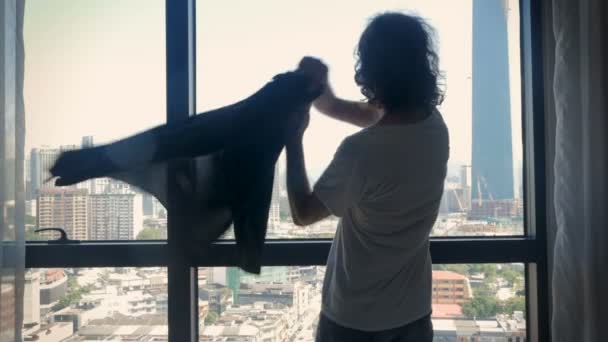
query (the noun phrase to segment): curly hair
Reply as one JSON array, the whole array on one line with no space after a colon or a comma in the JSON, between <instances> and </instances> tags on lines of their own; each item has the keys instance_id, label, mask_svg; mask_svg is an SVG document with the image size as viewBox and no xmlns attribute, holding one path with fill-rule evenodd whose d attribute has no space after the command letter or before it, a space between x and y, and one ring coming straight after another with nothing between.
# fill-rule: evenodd
<instances>
[{"instance_id":1,"label":"curly hair","mask_svg":"<svg viewBox=\"0 0 608 342\"><path fill-rule=\"evenodd\" d=\"M361 35L356 52L355 81L361 88L361 93L367 98L368 102L380 106L389 111L399 109L415 110L420 109L429 110L442 103L444 95L439 83L442 76L438 64L438 59L433 40L435 30L420 17L393 12L389 12L375 16Z\"/></svg>"}]
</instances>

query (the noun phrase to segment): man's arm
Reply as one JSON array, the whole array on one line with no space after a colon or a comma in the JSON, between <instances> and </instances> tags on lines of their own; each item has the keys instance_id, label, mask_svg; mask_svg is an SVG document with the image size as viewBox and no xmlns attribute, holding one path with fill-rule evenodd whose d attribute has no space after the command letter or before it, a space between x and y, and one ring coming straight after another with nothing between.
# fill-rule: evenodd
<instances>
[{"instance_id":1,"label":"man's arm","mask_svg":"<svg viewBox=\"0 0 608 342\"><path fill-rule=\"evenodd\" d=\"M306 172L303 150L302 141L300 136L287 144L286 148L287 154L287 188L292 217L295 224L299 226L309 225L319 221L329 216L330 212L311 190Z\"/></svg>"},{"instance_id":2,"label":"man's arm","mask_svg":"<svg viewBox=\"0 0 608 342\"><path fill-rule=\"evenodd\" d=\"M325 90L322 95L313 102L314 107L322 113L335 119L353 124L362 128L370 126L374 124L382 118L382 113L381 109L370 104L364 102L344 100L337 97L335 95L329 84L326 84Z\"/></svg>"},{"instance_id":3,"label":"man's arm","mask_svg":"<svg viewBox=\"0 0 608 342\"><path fill-rule=\"evenodd\" d=\"M381 109L364 102L350 101L336 97L328 81L328 68L320 59L312 57L304 57L299 64L300 69L315 75L319 82L324 85L324 91L313 103L314 107L322 113L335 119L356 125L360 127L367 127L372 125L381 119L383 113Z\"/></svg>"}]
</instances>

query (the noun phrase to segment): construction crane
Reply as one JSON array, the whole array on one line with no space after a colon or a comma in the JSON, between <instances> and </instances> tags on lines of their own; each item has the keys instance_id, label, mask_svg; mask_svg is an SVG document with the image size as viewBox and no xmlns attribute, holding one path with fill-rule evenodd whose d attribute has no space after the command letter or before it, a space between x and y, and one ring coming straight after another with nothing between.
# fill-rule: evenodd
<instances>
[{"instance_id":1,"label":"construction crane","mask_svg":"<svg viewBox=\"0 0 608 342\"><path fill-rule=\"evenodd\" d=\"M485 177L481 176L481 179L484 184L484 186L490 200L493 201L494 201L493 195L492 195L491 191L490 191L486 180Z\"/></svg>"},{"instance_id":2,"label":"construction crane","mask_svg":"<svg viewBox=\"0 0 608 342\"><path fill-rule=\"evenodd\" d=\"M477 191L478 193L477 204L480 208L483 202L483 199L481 191L480 176L477 176Z\"/></svg>"},{"instance_id":3,"label":"construction crane","mask_svg":"<svg viewBox=\"0 0 608 342\"><path fill-rule=\"evenodd\" d=\"M459 195L456 191L456 189L450 189L451 192L455 197L458 205L459 211L464 212L465 210L464 206L463 206ZM464 189L463 190L464 192Z\"/></svg>"},{"instance_id":4,"label":"construction crane","mask_svg":"<svg viewBox=\"0 0 608 342\"><path fill-rule=\"evenodd\" d=\"M489 189L486 178L483 176L477 176L477 182L478 202L478 206L480 206L483 204L483 200L481 183L482 181L486 192L488 196L491 201L494 201L493 195Z\"/></svg>"}]
</instances>

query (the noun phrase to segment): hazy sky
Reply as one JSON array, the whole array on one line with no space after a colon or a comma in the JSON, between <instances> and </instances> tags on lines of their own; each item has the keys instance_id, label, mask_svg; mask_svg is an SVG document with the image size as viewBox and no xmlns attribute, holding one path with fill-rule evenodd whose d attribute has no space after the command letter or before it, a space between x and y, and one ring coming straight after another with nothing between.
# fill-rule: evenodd
<instances>
[{"instance_id":1,"label":"hazy sky","mask_svg":"<svg viewBox=\"0 0 608 342\"><path fill-rule=\"evenodd\" d=\"M303 55L320 56L330 67L330 80L338 96L361 100L361 95L353 80L353 52L360 34L369 18L378 12L396 10L417 14L427 19L437 29L441 69L445 72L446 98L440 109L450 129L452 162L470 163L471 131L471 68L472 0L410 0L392 1L384 0L296 1L274 0L218 0L197 2L197 110L202 111L234 102L254 92L275 74L294 68ZM79 144L82 135L93 135L97 143L116 139L164 122L165 118L165 37L164 0L52 0L54 1L27 1L25 20L26 66L25 90L27 130L26 149L44 145ZM346 136L357 129L314 113L305 140L305 149L308 166L318 172L327 165L339 143ZM519 66L517 1L511 1L509 19L514 155L516 160L521 160Z\"/></svg>"}]
</instances>

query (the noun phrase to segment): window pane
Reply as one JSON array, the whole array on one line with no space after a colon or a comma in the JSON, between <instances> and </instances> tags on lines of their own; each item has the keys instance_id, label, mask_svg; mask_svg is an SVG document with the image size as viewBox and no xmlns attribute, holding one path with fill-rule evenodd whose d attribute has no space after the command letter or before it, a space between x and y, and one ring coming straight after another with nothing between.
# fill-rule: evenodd
<instances>
[{"instance_id":1,"label":"window pane","mask_svg":"<svg viewBox=\"0 0 608 342\"><path fill-rule=\"evenodd\" d=\"M24 341L57 341L126 340L151 341L166 341L168 335L167 324L167 269L157 268L74 268L30 269L26 271L24 295L24 327L23 331Z\"/></svg>"},{"instance_id":2,"label":"window pane","mask_svg":"<svg viewBox=\"0 0 608 342\"><path fill-rule=\"evenodd\" d=\"M286 267L265 267L259 276L245 273L236 268L199 268L199 316L201 341L224 341L229 337L237 338L241 341L313 341L321 305L321 291L325 268L320 266ZM459 265L435 265L433 273L433 322L436 341L473 341L477 338L492 337L499 341L520 337L523 342L525 337L525 315L524 266L520 264L463 264Z\"/></svg>"},{"instance_id":3,"label":"window pane","mask_svg":"<svg viewBox=\"0 0 608 342\"><path fill-rule=\"evenodd\" d=\"M165 122L165 0L134 0L128 1L110 0L60 0L56 1L30 1L26 3L24 29L26 54L25 71L26 145L26 219L28 240L57 237L51 233L35 234L34 228L63 227L71 239L110 240L143 238L152 239L164 239L166 234L165 210L153 197L123 183L106 178L94 179L69 187L58 188L46 181L49 176L48 169L61 151L80 148L112 141Z\"/></svg>"},{"instance_id":4,"label":"window pane","mask_svg":"<svg viewBox=\"0 0 608 342\"><path fill-rule=\"evenodd\" d=\"M440 215L433 232L436 236L475 235L523 235L522 161L519 61L519 7L517 1L492 0L488 1L436 1L422 0L400 1L335 1L329 4L325 1L315 0L296 4L283 1L248 2L249 1L197 1L197 110L201 112L237 101L252 93L276 74L294 68L302 56L311 55L321 57L330 66L330 81L338 96L356 101L363 98L354 81L354 50L359 37L369 18L378 13L389 10L397 10L420 15L436 28L440 68L444 72L446 96L440 110L450 130L450 161ZM313 183L325 169L342 139L358 130L353 127L330 119L313 110L311 121L305 137L304 145L309 177ZM298 229L291 222L285 188L285 165L282 159L277 166L278 179L270 213L270 237L280 238L333 236L337 220L329 219L306 229Z\"/></svg>"}]
</instances>

